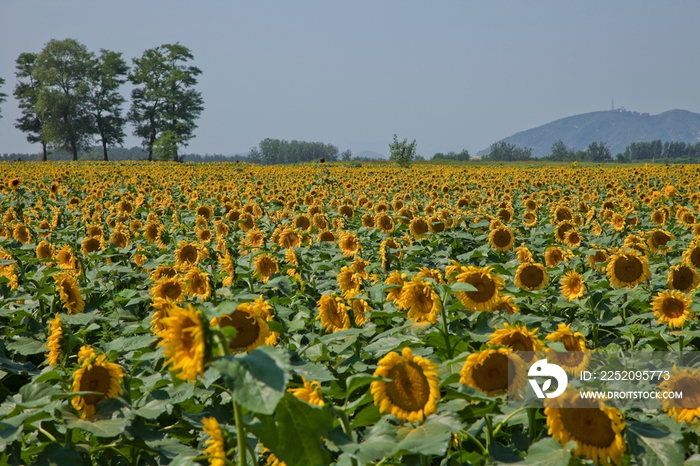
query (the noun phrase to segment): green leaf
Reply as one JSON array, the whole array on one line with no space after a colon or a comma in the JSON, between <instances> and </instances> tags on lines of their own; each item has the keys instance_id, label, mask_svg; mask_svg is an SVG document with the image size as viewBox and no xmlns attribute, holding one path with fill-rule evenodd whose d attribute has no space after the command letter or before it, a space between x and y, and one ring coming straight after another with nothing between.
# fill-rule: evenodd
<instances>
[{"instance_id":1,"label":"green leaf","mask_svg":"<svg viewBox=\"0 0 700 466\"><path fill-rule=\"evenodd\" d=\"M448 443L452 434L460 431L461 424L455 413L446 412L429 416L423 424L417 427L402 427L398 429L397 434L399 442L396 448L397 451L407 451L413 453L427 455L444 455L447 449Z\"/></svg>"},{"instance_id":2,"label":"green leaf","mask_svg":"<svg viewBox=\"0 0 700 466\"><path fill-rule=\"evenodd\" d=\"M116 351L120 354L126 352L147 347L156 342L157 338L152 335L139 335L141 336L125 337L119 337L109 342L105 346L106 352Z\"/></svg>"},{"instance_id":3,"label":"green leaf","mask_svg":"<svg viewBox=\"0 0 700 466\"><path fill-rule=\"evenodd\" d=\"M69 464L82 464L82 458L78 452L70 445L61 446L59 443L50 443L38 456L35 464L38 466L63 466Z\"/></svg>"},{"instance_id":4,"label":"green leaf","mask_svg":"<svg viewBox=\"0 0 700 466\"><path fill-rule=\"evenodd\" d=\"M638 463L643 466L676 466L682 464L685 458L683 445L681 435L677 432L668 431L665 427L652 422L643 423L635 421L627 421L627 437L630 448L630 452L636 459Z\"/></svg>"},{"instance_id":5,"label":"green leaf","mask_svg":"<svg viewBox=\"0 0 700 466\"><path fill-rule=\"evenodd\" d=\"M18 390L23 400L17 405L27 408L34 408L48 404L51 400L52 395L57 394L57 390L54 387L44 383L32 383L23 386Z\"/></svg>"},{"instance_id":6,"label":"green leaf","mask_svg":"<svg viewBox=\"0 0 700 466\"><path fill-rule=\"evenodd\" d=\"M100 402L96 405L96 413L94 418L89 420L80 418L67 406L62 410L62 414L68 428L76 428L84 430L92 434L97 437L115 437L120 436L131 423L131 419L125 415L123 411L115 408L118 404L118 400L108 399Z\"/></svg>"},{"instance_id":7,"label":"green leaf","mask_svg":"<svg viewBox=\"0 0 700 466\"><path fill-rule=\"evenodd\" d=\"M386 421L379 421L365 436L363 442L358 445L349 445L346 451L354 456L358 460L358 464L364 465L388 456L394 452L397 443L396 430Z\"/></svg>"},{"instance_id":8,"label":"green leaf","mask_svg":"<svg viewBox=\"0 0 700 466\"><path fill-rule=\"evenodd\" d=\"M276 289L281 293L286 296L291 296L293 288L291 280L286 276L282 275L269 280L267 284L263 285L263 288L270 289Z\"/></svg>"},{"instance_id":9,"label":"green leaf","mask_svg":"<svg viewBox=\"0 0 700 466\"><path fill-rule=\"evenodd\" d=\"M455 282L449 286L453 291L454 292L471 292L478 291L477 288L472 285L468 283L456 282Z\"/></svg>"},{"instance_id":10,"label":"green leaf","mask_svg":"<svg viewBox=\"0 0 700 466\"><path fill-rule=\"evenodd\" d=\"M6 348L11 351L15 352L22 355L29 355L41 353L45 351L44 342L43 342L29 338L22 337L11 341L6 344Z\"/></svg>"},{"instance_id":11,"label":"green leaf","mask_svg":"<svg viewBox=\"0 0 700 466\"><path fill-rule=\"evenodd\" d=\"M286 384L289 378L289 357L287 353L267 346L261 346L243 357L226 356L214 362L213 366L220 372L227 384L235 401L252 412L264 414L272 414L285 393Z\"/></svg>"},{"instance_id":12,"label":"green leaf","mask_svg":"<svg viewBox=\"0 0 700 466\"><path fill-rule=\"evenodd\" d=\"M525 460L525 464L529 466L567 466L571 458L571 451L576 448L576 443L572 441L563 446L557 441L550 437L541 440L531 445Z\"/></svg>"},{"instance_id":13,"label":"green leaf","mask_svg":"<svg viewBox=\"0 0 700 466\"><path fill-rule=\"evenodd\" d=\"M347 388L345 396L349 398L352 393L356 390L362 387L370 384L375 381L381 381L390 382L391 380L380 377L376 377L368 374L355 374L351 376L346 380Z\"/></svg>"}]
</instances>

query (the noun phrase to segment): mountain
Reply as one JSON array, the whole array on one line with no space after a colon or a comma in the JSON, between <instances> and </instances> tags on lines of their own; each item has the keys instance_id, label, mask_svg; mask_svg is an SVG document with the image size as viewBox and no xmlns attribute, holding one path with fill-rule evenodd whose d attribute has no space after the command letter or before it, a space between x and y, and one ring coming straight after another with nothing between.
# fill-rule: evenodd
<instances>
[{"instance_id":1,"label":"mountain","mask_svg":"<svg viewBox=\"0 0 700 466\"><path fill-rule=\"evenodd\" d=\"M682 110L671 110L655 115L628 111L623 108L612 110L587 113L565 118L531 129L517 133L501 140L522 147L531 147L533 157L549 156L554 141L561 140L570 148L577 150L585 150L591 142L601 141L607 144L613 156L624 151L631 142L648 142L659 139L663 141L679 141L694 144L700 140L700 114ZM487 155L491 149L487 148L477 153L477 155Z\"/></svg>"}]
</instances>

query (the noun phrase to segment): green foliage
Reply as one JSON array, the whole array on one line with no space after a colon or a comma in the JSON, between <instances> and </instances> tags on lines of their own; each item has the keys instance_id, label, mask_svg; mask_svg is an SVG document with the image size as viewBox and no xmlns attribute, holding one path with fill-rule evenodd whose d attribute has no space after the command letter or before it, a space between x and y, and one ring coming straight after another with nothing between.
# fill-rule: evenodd
<instances>
[{"instance_id":1,"label":"green foliage","mask_svg":"<svg viewBox=\"0 0 700 466\"><path fill-rule=\"evenodd\" d=\"M524 161L531 160L532 148L521 148L514 144L501 141L491 144L489 155L485 157L486 160L495 161Z\"/></svg>"},{"instance_id":2,"label":"green foliage","mask_svg":"<svg viewBox=\"0 0 700 466\"><path fill-rule=\"evenodd\" d=\"M353 155L351 150L349 149L341 153L341 160L345 161L349 161L351 160Z\"/></svg>"},{"instance_id":3,"label":"green foliage","mask_svg":"<svg viewBox=\"0 0 700 466\"><path fill-rule=\"evenodd\" d=\"M401 143L397 139L397 135L394 133L393 142L389 145L390 151L390 160L397 163L401 167L408 167L414 159L416 154L416 141L415 139L409 144L405 138Z\"/></svg>"},{"instance_id":4,"label":"green foliage","mask_svg":"<svg viewBox=\"0 0 700 466\"><path fill-rule=\"evenodd\" d=\"M307 162L312 161L318 161L322 159L326 161L337 161L339 152L338 148L331 144L326 144L321 142L291 141L267 138L260 142L258 148L252 148L248 155L248 161L267 165L278 164Z\"/></svg>"},{"instance_id":5,"label":"green foliage","mask_svg":"<svg viewBox=\"0 0 700 466\"><path fill-rule=\"evenodd\" d=\"M0 105L6 101L7 94L0 92ZM5 83L5 79L0 77L0 89ZM0 106L0 119L2 116L2 110Z\"/></svg>"},{"instance_id":6,"label":"green foliage","mask_svg":"<svg viewBox=\"0 0 700 466\"><path fill-rule=\"evenodd\" d=\"M36 62L39 55L32 53L21 53L16 61L16 75L18 82L15 88L14 93L15 98L19 101L19 105L22 115L15 124L16 128L27 134L26 138L29 143L41 143L42 147L42 160L46 161L48 156L47 149L47 140L44 135L43 127L45 118L48 116L48 110L44 109L41 113L37 110L37 103L42 86L34 71L36 67Z\"/></svg>"},{"instance_id":7,"label":"green foliage","mask_svg":"<svg viewBox=\"0 0 700 466\"><path fill-rule=\"evenodd\" d=\"M193 132L197 128L195 121L203 110L203 100L200 92L196 91L194 87L201 72L199 68L185 64L194 58L188 48L177 43L163 45L153 49L146 50L141 57L133 59L134 66L128 78L135 87L131 92L132 102L127 118L135 125L134 135L140 138L149 155L147 160L152 160L154 149L159 151L162 158L177 160L177 149L185 146L194 136Z\"/></svg>"},{"instance_id":8,"label":"green foliage","mask_svg":"<svg viewBox=\"0 0 700 466\"><path fill-rule=\"evenodd\" d=\"M563 161L567 162L576 160L576 152L572 149L566 146L566 145L562 140L558 140L552 145L551 154L548 159L552 161Z\"/></svg>"},{"instance_id":9,"label":"green foliage","mask_svg":"<svg viewBox=\"0 0 700 466\"><path fill-rule=\"evenodd\" d=\"M90 108L95 120L96 132L99 137L98 141L102 146L104 160L108 160L107 148L116 145L122 145L125 137L124 128L126 121L121 112L121 107L125 100L119 91L120 86L126 82L125 78L128 72L128 67L121 53L101 49L100 54L93 62L90 75Z\"/></svg>"},{"instance_id":10,"label":"green foliage","mask_svg":"<svg viewBox=\"0 0 700 466\"><path fill-rule=\"evenodd\" d=\"M446 153L448 154L438 153L434 154L432 160L444 160L465 161L469 161L470 157L469 152L464 148L461 152L457 153L453 151Z\"/></svg>"},{"instance_id":11,"label":"green foliage","mask_svg":"<svg viewBox=\"0 0 700 466\"><path fill-rule=\"evenodd\" d=\"M592 162L604 162L611 161L612 159L609 147L603 142L592 142L588 147L586 154L586 160Z\"/></svg>"}]
</instances>

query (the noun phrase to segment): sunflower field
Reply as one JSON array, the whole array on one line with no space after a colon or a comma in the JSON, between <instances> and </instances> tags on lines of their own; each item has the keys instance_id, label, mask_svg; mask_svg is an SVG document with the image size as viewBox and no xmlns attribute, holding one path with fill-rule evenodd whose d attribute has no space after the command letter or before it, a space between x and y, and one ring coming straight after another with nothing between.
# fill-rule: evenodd
<instances>
[{"instance_id":1,"label":"sunflower field","mask_svg":"<svg viewBox=\"0 0 700 466\"><path fill-rule=\"evenodd\" d=\"M134 163L0 163L0 464L121 465L463 465L510 464L560 466L585 464L699 466L700 398L682 406L653 410L614 408L606 400L584 401L569 391L564 396L576 409L546 402L544 408L518 408L507 402L508 388L524 380L508 375L517 351L567 351L560 364L573 375L585 368L591 352L605 350L661 352L700 351L699 301L695 292L700 282L700 169L694 166L414 166L403 170L387 165L310 164L293 166L262 166L239 163L184 164ZM700 392L700 371L675 369L665 388L690 387Z\"/></svg>"}]
</instances>

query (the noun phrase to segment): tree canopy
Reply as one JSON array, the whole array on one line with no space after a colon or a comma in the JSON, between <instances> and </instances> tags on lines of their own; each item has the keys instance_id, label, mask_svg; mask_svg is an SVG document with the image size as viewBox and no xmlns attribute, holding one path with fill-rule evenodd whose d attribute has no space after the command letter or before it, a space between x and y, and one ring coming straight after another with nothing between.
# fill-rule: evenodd
<instances>
[{"instance_id":1,"label":"tree canopy","mask_svg":"<svg viewBox=\"0 0 700 466\"><path fill-rule=\"evenodd\" d=\"M327 161L337 161L339 156L339 150L335 145L318 142L295 141L297 140L288 141L277 139L266 138L259 143L258 147L252 148L248 155L248 160L253 163L270 164L296 163L312 161L317 161L324 159Z\"/></svg>"},{"instance_id":2,"label":"tree canopy","mask_svg":"<svg viewBox=\"0 0 700 466\"><path fill-rule=\"evenodd\" d=\"M500 142L493 143L490 148L490 153L485 158L486 160L497 161L522 161L531 160L532 148L521 148L514 144L503 141L498 141Z\"/></svg>"},{"instance_id":3,"label":"tree canopy","mask_svg":"<svg viewBox=\"0 0 700 466\"><path fill-rule=\"evenodd\" d=\"M397 139L397 135L394 133L393 142L389 145L390 151L390 160L395 162L402 167L408 167L414 159L416 155L416 142L415 138L410 144L405 138L401 143Z\"/></svg>"},{"instance_id":4,"label":"tree canopy","mask_svg":"<svg viewBox=\"0 0 700 466\"><path fill-rule=\"evenodd\" d=\"M0 105L6 101L7 94L0 92ZM0 89L5 83L5 79L1 77L0 78ZM2 109L0 106L0 119L2 116Z\"/></svg>"},{"instance_id":5,"label":"tree canopy","mask_svg":"<svg viewBox=\"0 0 700 466\"><path fill-rule=\"evenodd\" d=\"M37 54L31 53L21 53L16 61L16 75L18 82L14 90L14 96L19 102L19 107L23 115L16 120L15 127L21 131L27 134L26 138L29 143L41 143L42 147L42 160L46 162L48 153L47 146L48 141L44 134L44 120L43 115L48 113L48 110L44 110L40 115L37 110L38 97L42 86L34 71L36 64Z\"/></svg>"}]
</instances>

